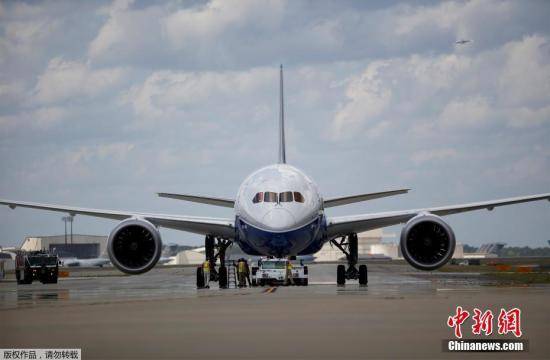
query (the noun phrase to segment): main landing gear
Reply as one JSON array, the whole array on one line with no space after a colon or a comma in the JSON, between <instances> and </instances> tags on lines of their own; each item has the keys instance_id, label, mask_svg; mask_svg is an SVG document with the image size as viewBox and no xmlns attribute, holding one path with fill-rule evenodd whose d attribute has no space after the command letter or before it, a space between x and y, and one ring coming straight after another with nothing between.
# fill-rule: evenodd
<instances>
[{"instance_id":1,"label":"main landing gear","mask_svg":"<svg viewBox=\"0 0 550 360\"><path fill-rule=\"evenodd\" d=\"M225 254L227 249L232 243L230 240L221 238L215 238L208 234L205 238L205 255L206 259L209 263L210 272L209 281L212 282L218 282L220 288L227 288L228 284L228 277L227 268L225 264ZM203 264L197 268L196 276L197 274L196 282L197 288L200 289L205 288L205 280L203 266ZM220 265L217 272L215 267L218 257L220 261Z\"/></svg>"},{"instance_id":2,"label":"main landing gear","mask_svg":"<svg viewBox=\"0 0 550 360\"><path fill-rule=\"evenodd\" d=\"M343 252L346 256L348 266L346 270L345 265L338 265L337 270L337 282L338 286L344 286L347 279L348 280L359 280L359 284L365 287L368 283L368 277L367 266L364 264L359 265L358 270L356 266L358 262L358 240L356 232L345 236L344 236L339 239L334 239L330 242Z\"/></svg>"}]
</instances>

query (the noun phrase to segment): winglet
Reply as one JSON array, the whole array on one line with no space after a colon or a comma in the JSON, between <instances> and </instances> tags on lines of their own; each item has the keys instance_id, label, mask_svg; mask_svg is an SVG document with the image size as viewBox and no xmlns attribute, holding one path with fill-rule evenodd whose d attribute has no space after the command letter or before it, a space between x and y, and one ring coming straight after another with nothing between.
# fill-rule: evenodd
<instances>
[{"instance_id":1,"label":"winglet","mask_svg":"<svg viewBox=\"0 0 550 360\"><path fill-rule=\"evenodd\" d=\"M281 63L280 68L280 99L279 134L279 164L285 164L286 162L285 136L284 121L284 104L283 81L283 67Z\"/></svg>"}]
</instances>

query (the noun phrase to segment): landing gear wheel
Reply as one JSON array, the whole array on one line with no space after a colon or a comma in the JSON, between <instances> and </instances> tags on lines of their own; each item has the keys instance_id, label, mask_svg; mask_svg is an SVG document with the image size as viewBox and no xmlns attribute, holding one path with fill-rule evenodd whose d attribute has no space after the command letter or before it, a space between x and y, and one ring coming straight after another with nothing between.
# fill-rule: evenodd
<instances>
[{"instance_id":1,"label":"landing gear wheel","mask_svg":"<svg viewBox=\"0 0 550 360\"><path fill-rule=\"evenodd\" d=\"M367 266L363 264L359 266L359 284L362 286L366 286L368 282L368 277Z\"/></svg>"},{"instance_id":2,"label":"landing gear wheel","mask_svg":"<svg viewBox=\"0 0 550 360\"><path fill-rule=\"evenodd\" d=\"M219 277L219 288L224 289L226 289L228 286L228 279L227 268L224 266L220 266L218 275Z\"/></svg>"},{"instance_id":3,"label":"landing gear wheel","mask_svg":"<svg viewBox=\"0 0 550 360\"><path fill-rule=\"evenodd\" d=\"M197 267L197 271L196 274L197 276L196 281L197 289L201 289L204 288L205 284L204 279L204 273L202 267Z\"/></svg>"},{"instance_id":4,"label":"landing gear wheel","mask_svg":"<svg viewBox=\"0 0 550 360\"><path fill-rule=\"evenodd\" d=\"M337 268L337 285L340 286L344 286L345 284L345 276L346 270L344 265L338 265Z\"/></svg>"}]
</instances>

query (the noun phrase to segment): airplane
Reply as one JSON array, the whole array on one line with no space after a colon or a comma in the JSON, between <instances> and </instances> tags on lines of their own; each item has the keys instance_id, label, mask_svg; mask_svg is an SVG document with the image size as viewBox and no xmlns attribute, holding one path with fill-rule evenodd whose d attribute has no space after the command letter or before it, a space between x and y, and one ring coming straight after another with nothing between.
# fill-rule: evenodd
<instances>
[{"instance_id":1,"label":"airplane","mask_svg":"<svg viewBox=\"0 0 550 360\"><path fill-rule=\"evenodd\" d=\"M75 257L62 257L60 259L63 266L68 267L102 267L111 263L109 258L102 257L86 259L79 259Z\"/></svg>"},{"instance_id":2,"label":"airplane","mask_svg":"<svg viewBox=\"0 0 550 360\"><path fill-rule=\"evenodd\" d=\"M120 221L109 234L107 250L112 264L122 272L130 274L140 274L149 271L160 260L162 249L160 227L180 230L203 235L205 239L205 255L221 288L227 287L227 268L225 264L225 249L234 242L247 254L259 256L290 257L312 255L321 249L325 243L330 242L344 253L347 265L337 265L337 285L344 286L347 280L359 280L359 285L368 285L367 264L358 264L358 242L357 233L404 223L400 237L400 249L405 260L412 266L421 270L435 270L446 264L452 256L455 248L456 240L453 230L441 217L448 215L484 209L492 210L496 207L540 200L550 200L549 193L446 206L341 216L328 216L324 209L407 193L410 189L399 189L340 197L324 198L315 182L301 170L286 163L283 81L283 69L281 64L279 78L279 123L278 140L279 146L278 163L262 167L251 174L241 183L235 199L172 193L157 193L161 197L235 209L233 218L198 217L97 209L9 200L0 200L0 204L13 208L20 207L68 213L72 216L83 215ZM203 287L201 273L203 268L197 267L197 288ZM221 262L216 272L215 266L218 258Z\"/></svg>"},{"instance_id":3,"label":"airplane","mask_svg":"<svg viewBox=\"0 0 550 360\"><path fill-rule=\"evenodd\" d=\"M473 42L473 40L466 39L463 39L455 41L455 44L458 45L465 45L465 44Z\"/></svg>"}]
</instances>

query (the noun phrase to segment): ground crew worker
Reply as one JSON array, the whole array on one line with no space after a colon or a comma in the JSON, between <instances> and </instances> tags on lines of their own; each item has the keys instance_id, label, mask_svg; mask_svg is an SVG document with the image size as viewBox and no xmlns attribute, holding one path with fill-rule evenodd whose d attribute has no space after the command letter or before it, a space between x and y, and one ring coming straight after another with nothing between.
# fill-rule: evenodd
<instances>
[{"instance_id":1,"label":"ground crew worker","mask_svg":"<svg viewBox=\"0 0 550 360\"><path fill-rule=\"evenodd\" d=\"M209 288L210 276L210 262L209 260L205 260L203 264L203 270L204 282L204 286L205 288Z\"/></svg>"},{"instance_id":2,"label":"ground crew worker","mask_svg":"<svg viewBox=\"0 0 550 360\"><path fill-rule=\"evenodd\" d=\"M238 261L238 273L239 287L246 287L246 264L243 258L240 258Z\"/></svg>"},{"instance_id":3,"label":"ground crew worker","mask_svg":"<svg viewBox=\"0 0 550 360\"><path fill-rule=\"evenodd\" d=\"M288 262L287 260L286 273L286 281L285 281L287 285L291 285L289 284L295 285L295 284L292 273L292 267L293 269L290 259Z\"/></svg>"}]
</instances>

